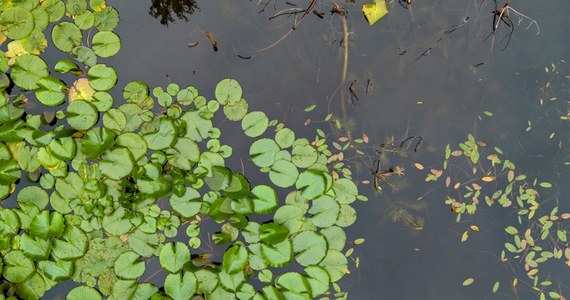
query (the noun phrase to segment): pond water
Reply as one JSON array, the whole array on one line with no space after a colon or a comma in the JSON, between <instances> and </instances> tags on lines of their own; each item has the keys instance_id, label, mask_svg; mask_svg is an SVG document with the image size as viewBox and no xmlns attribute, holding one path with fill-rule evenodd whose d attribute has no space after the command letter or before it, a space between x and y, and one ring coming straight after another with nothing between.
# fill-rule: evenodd
<instances>
[{"instance_id":1,"label":"pond water","mask_svg":"<svg viewBox=\"0 0 570 300\"><path fill-rule=\"evenodd\" d=\"M122 50L111 62L118 70L123 84L134 79L146 81L150 86L172 82L195 85L209 96L220 79L231 76L240 82L250 105L312 137L315 128L302 125L307 119L322 120L328 112L343 115L341 99L344 92L346 114L356 125L352 132L356 137L366 133L371 142L362 148L369 157L363 157L354 177L361 181L372 180L367 164L372 164L378 145L393 137L396 145L409 136L422 136L423 144L417 152L409 151L407 156L388 155L389 163L406 168L405 188L396 193L384 186L385 193L375 193L371 184L361 184L360 188L370 200L357 205L358 221L349 230L349 238L365 238L367 243L355 249L361 263L340 283L353 299L537 299L520 261L501 262L499 256L508 237L503 228L514 221L515 209L487 208L481 202L479 213L458 223L444 200L450 192L442 182L428 183L424 181L428 168L440 169L446 144L451 144L453 149L471 133L490 148L499 146L516 166L518 172L553 183L555 187L540 193L542 200L551 206L558 205L561 211L568 211L569 178L568 123L559 119L567 110L569 68L566 63L569 35L566 19L570 3L550 1L517 1L509 4L518 12L535 20L519 19L510 11L514 29L509 41L510 27L498 21L496 35L492 36L494 3L490 1L415 1L408 11L396 3L389 5L391 12L374 26L369 26L362 16L359 5L342 3L348 13L348 58L346 82L338 89L343 70L343 26L340 16L329 14L333 1L318 1L314 9L325 12L323 20L310 13L286 39L264 51L259 50L272 44L289 31L295 18L284 16L268 20L277 12L290 7L282 1L270 1L262 13L265 1L198 1L199 9L186 22L179 20L165 27L149 15L147 2L112 2L122 15L118 30L123 42ZM388 212L393 206L416 207L415 213L425 219L424 230L416 231L399 222L392 222ZM560 261L540 269L545 277L553 281L558 291L568 294L569 270ZM205 35L208 30L217 40L219 51L214 52ZM348 87L353 80L358 101L351 105ZM461 242L462 233L475 224L481 231L470 231L468 240ZM471 171L467 164L457 165L455 171ZM502 287L494 294L491 289L497 279ZM423 172L413 167L416 161L427 167ZM465 287L461 284L468 278L476 279L472 285ZM314 112L305 113L303 108L317 104ZM305 8L309 1L289 1ZM511 284L515 277L520 281L514 289ZM187 43L200 43L191 49Z\"/></svg>"},{"instance_id":2,"label":"pond water","mask_svg":"<svg viewBox=\"0 0 570 300\"><path fill-rule=\"evenodd\" d=\"M165 86L171 82L194 85L210 99L219 80L230 77L239 81L251 108L266 112L270 118L283 121L300 135L313 139L315 128L331 129L323 120L328 113L350 118L355 124L351 132L356 138L366 134L370 143L361 146L366 155L351 160L360 191L370 199L356 205L358 220L347 230L349 239L364 238L366 242L356 248L353 257L359 257L359 267L351 266L351 273L339 283L352 299L537 299L520 259L501 262L500 254L509 238L504 228L516 221L516 209L488 208L483 199L475 216L466 216L458 223L449 205L444 203L446 196L461 197L458 191L445 187L443 175L436 183L424 181L430 169L441 170L447 143L456 151L470 132L489 149L499 147L516 166L517 174L527 174L529 181L550 182L553 188L540 190L541 212L547 216L554 205L562 212L569 212L570 177L569 122L560 119L568 110L570 67L567 63L570 35L567 17L570 12L570 3L559 1L512 1L510 15L514 31L505 23L497 22L496 34L492 36L494 3L490 1L416 1L406 10L396 2L389 5L390 14L370 27L360 12L360 4L338 3L347 10L348 56L346 81L341 84L344 62L343 25L340 15L328 13L335 1L318 0L314 8L325 13L323 20L310 13L285 39L265 50L290 30L295 18L286 16L268 19L279 11L291 7L283 1L233 0L197 1L198 8L186 21L177 19L165 26L148 14L150 3L143 1L109 1L121 14L121 22L116 30L123 44L120 53L107 61L118 70L120 87L133 80L142 80L150 86ZM421 136L423 142L416 152L412 143L405 155L388 153L382 161L385 166L400 166L406 169L405 177L388 179L404 187L397 192L382 182L383 193L375 192L370 171L381 144L392 139L396 147L409 136ZM549 279L561 294L570 294L570 270L560 259L541 267L541 278ZM394 208L403 208L424 219L423 230L415 230L403 222L392 222ZM236 137L223 135L222 140L234 146L235 157L248 157L248 145L240 145ZM471 173L471 168L465 160L456 160L451 174ZM214 52L206 36L209 31L217 41L219 50ZM352 82L358 100L351 103L349 87ZM311 1L289 0L302 9ZM492 285L499 280L501 288L493 294ZM467 278L475 278L473 285L462 286ZM303 110L314 103L317 109L309 113ZM514 11L529 17L519 21ZM469 231L469 238L461 243L464 231ZM426 169L418 170L414 163L421 163ZM469 229L472 224L478 226L479 232ZM513 278L518 278L518 286L512 287Z\"/></svg>"}]
</instances>

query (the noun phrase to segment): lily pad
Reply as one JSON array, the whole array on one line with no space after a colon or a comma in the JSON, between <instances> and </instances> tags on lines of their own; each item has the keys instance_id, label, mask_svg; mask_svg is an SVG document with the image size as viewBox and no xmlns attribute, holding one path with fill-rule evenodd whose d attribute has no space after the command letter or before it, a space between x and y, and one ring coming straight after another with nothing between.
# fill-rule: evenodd
<instances>
[{"instance_id":1,"label":"lily pad","mask_svg":"<svg viewBox=\"0 0 570 300\"><path fill-rule=\"evenodd\" d=\"M251 145L250 150L250 156L253 162L259 167L267 167L272 165L275 160L275 156L280 149L276 142L271 139L263 138L265 139L260 139L256 141Z\"/></svg>"},{"instance_id":2,"label":"lily pad","mask_svg":"<svg viewBox=\"0 0 570 300\"><path fill-rule=\"evenodd\" d=\"M66 87L62 81L53 77L49 76L40 79L37 83L39 87L35 92L36 97L43 105L50 106L57 106L61 104L65 101L66 95L63 91Z\"/></svg>"},{"instance_id":3,"label":"lily pad","mask_svg":"<svg viewBox=\"0 0 570 300\"><path fill-rule=\"evenodd\" d=\"M149 149L156 150L160 150L164 149L169 148L173 145L176 140L176 136L177 132L173 121L166 117L162 117L164 118L160 118L156 132L145 134L143 137L147 143Z\"/></svg>"},{"instance_id":4,"label":"lily pad","mask_svg":"<svg viewBox=\"0 0 570 300\"><path fill-rule=\"evenodd\" d=\"M93 287L85 286L78 286L80 287L73 288L68 294L66 298L66 300L83 300L87 299L98 300L102 300L103 298L101 294L95 289Z\"/></svg>"},{"instance_id":5,"label":"lily pad","mask_svg":"<svg viewBox=\"0 0 570 300\"><path fill-rule=\"evenodd\" d=\"M173 299L191 299L196 292L198 287L198 281L194 273L188 272L181 272L174 274L169 274L166 278L164 282L164 289L167 295Z\"/></svg>"},{"instance_id":6,"label":"lily pad","mask_svg":"<svg viewBox=\"0 0 570 300\"><path fill-rule=\"evenodd\" d=\"M294 185L298 178L299 174L297 167L290 161L285 159L281 159L276 161L272 165L269 173L269 177L273 184L279 187L286 188Z\"/></svg>"},{"instance_id":7,"label":"lily pad","mask_svg":"<svg viewBox=\"0 0 570 300\"><path fill-rule=\"evenodd\" d=\"M33 261L26 257L21 251L17 250L13 250L2 256L3 262L2 276L11 282L16 283L23 282L29 278L34 274L35 270Z\"/></svg>"},{"instance_id":8,"label":"lily pad","mask_svg":"<svg viewBox=\"0 0 570 300\"><path fill-rule=\"evenodd\" d=\"M287 239L283 241L274 245L261 244L261 252L268 265L274 267L279 268L283 267L291 262L293 256L292 245L290 241Z\"/></svg>"},{"instance_id":9,"label":"lily pad","mask_svg":"<svg viewBox=\"0 0 570 300\"><path fill-rule=\"evenodd\" d=\"M23 89L28 90L34 90L39 87L38 83L42 78L47 77L49 73L46 62L38 56L30 54L26 54L17 58L12 68L11 77L15 84Z\"/></svg>"},{"instance_id":10,"label":"lily pad","mask_svg":"<svg viewBox=\"0 0 570 300\"><path fill-rule=\"evenodd\" d=\"M278 204L278 199L276 191L272 187L265 185L258 185L251 190L251 193L254 195L253 200L254 207L254 211L259 214L267 214L273 211L277 208Z\"/></svg>"},{"instance_id":11,"label":"lily pad","mask_svg":"<svg viewBox=\"0 0 570 300\"><path fill-rule=\"evenodd\" d=\"M218 83L215 89L215 96L219 103L223 105L233 105L237 104L237 102L241 100L242 96L242 89L238 82L230 78L226 78Z\"/></svg>"},{"instance_id":12,"label":"lily pad","mask_svg":"<svg viewBox=\"0 0 570 300\"><path fill-rule=\"evenodd\" d=\"M139 260L140 256L134 252L129 251L120 255L115 262L114 267L115 274L120 278L127 279L136 279L143 275L146 267L144 262Z\"/></svg>"},{"instance_id":13,"label":"lily pad","mask_svg":"<svg viewBox=\"0 0 570 300\"><path fill-rule=\"evenodd\" d=\"M130 174L133 168L134 163L129 151L125 148L115 148L104 153L101 157L100 166L101 174L106 176L111 179L118 180L125 177Z\"/></svg>"},{"instance_id":14,"label":"lily pad","mask_svg":"<svg viewBox=\"0 0 570 300\"><path fill-rule=\"evenodd\" d=\"M256 137L262 135L266 130L269 124L269 121L265 113L258 111L247 113L242 120L242 129L247 136L252 137Z\"/></svg>"},{"instance_id":15,"label":"lily pad","mask_svg":"<svg viewBox=\"0 0 570 300\"><path fill-rule=\"evenodd\" d=\"M114 56L120 50L121 44L120 40L118 35L110 31L100 31L93 36L92 44L92 48L95 53L99 56L104 58L108 58Z\"/></svg>"},{"instance_id":16,"label":"lily pad","mask_svg":"<svg viewBox=\"0 0 570 300\"><path fill-rule=\"evenodd\" d=\"M34 18L31 12L24 8L18 7L12 7L7 9L0 14L0 26L2 29L2 33L7 37L11 39L16 40L22 39L29 35L33 31L34 27Z\"/></svg>"},{"instance_id":17,"label":"lily pad","mask_svg":"<svg viewBox=\"0 0 570 300\"><path fill-rule=\"evenodd\" d=\"M78 26L72 23L68 22L61 22L53 27L52 32L52 39L55 47L64 52L71 52L74 47L81 45L83 37L81 31Z\"/></svg>"},{"instance_id":18,"label":"lily pad","mask_svg":"<svg viewBox=\"0 0 570 300\"><path fill-rule=\"evenodd\" d=\"M88 74L89 78L89 83L92 88L98 91L108 91L116 85L117 81L117 74L113 67L108 67L103 64L98 64L89 69Z\"/></svg>"},{"instance_id":19,"label":"lily pad","mask_svg":"<svg viewBox=\"0 0 570 300\"><path fill-rule=\"evenodd\" d=\"M234 274L238 272L242 272L248 262L248 252L244 246L237 244L235 244L227 250L224 254L222 264L222 268L229 274Z\"/></svg>"},{"instance_id":20,"label":"lily pad","mask_svg":"<svg viewBox=\"0 0 570 300\"><path fill-rule=\"evenodd\" d=\"M159 258L161 266L168 272L172 274L176 274L183 268L184 264L190 260L190 251L185 243L179 242L174 243L170 242L163 246L160 252Z\"/></svg>"},{"instance_id":21,"label":"lily pad","mask_svg":"<svg viewBox=\"0 0 570 300\"><path fill-rule=\"evenodd\" d=\"M307 266L314 265L318 264L326 255L328 249L326 239L320 234L314 231L304 231L297 234L293 239L293 250L295 254L296 252L295 258L298 263L303 266Z\"/></svg>"},{"instance_id":22,"label":"lily pad","mask_svg":"<svg viewBox=\"0 0 570 300\"><path fill-rule=\"evenodd\" d=\"M68 116L67 120L70 126L78 130L86 130L90 128L96 124L98 120L99 115L95 107L88 102L81 100L77 100L70 103L67 108L67 112Z\"/></svg>"}]
</instances>

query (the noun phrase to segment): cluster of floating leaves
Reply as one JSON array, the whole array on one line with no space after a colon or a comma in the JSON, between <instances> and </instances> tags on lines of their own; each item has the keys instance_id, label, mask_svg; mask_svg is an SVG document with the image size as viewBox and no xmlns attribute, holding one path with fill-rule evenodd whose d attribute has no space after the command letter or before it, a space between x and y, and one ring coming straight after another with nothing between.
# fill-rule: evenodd
<instances>
[{"instance_id":1,"label":"cluster of floating leaves","mask_svg":"<svg viewBox=\"0 0 570 300\"><path fill-rule=\"evenodd\" d=\"M552 184L548 182L540 182L536 179L529 183L525 174L518 173L514 163L506 158L502 150L496 147L489 151L484 142L478 141L470 133L467 140L459 144L459 149L453 151L450 145L446 146L443 170L432 169L426 177L425 181L435 181L445 176L445 186L455 191L458 196L447 196L445 202L456 215L456 221L460 222L464 217L476 214L479 206L482 201L489 207L499 206L513 210L516 215L516 223L504 228L508 240L499 256L502 263L522 263L526 278L531 281L528 285L535 291L539 299L563 299L562 293L552 281L551 274L540 272L545 263L558 260L563 261L565 266L570 267L570 248L568 244L568 230L570 226L570 213L560 213L557 205L549 207L539 201L540 197L539 190L552 188ZM467 242L470 233L474 234L479 231L478 225L472 225L461 235L461 242ZM512 274L516 277L511 281L502 284L516 288L519 281L517 274ZM502 282L496 281L491 289L493 293L498 292ZM454 176L449 164L459 169L461 176ZM474 278L467 278L463 283L464 287L474 283Z\"/></svg>"},{"instance_id":2,"label":"cluster of floating leaves","mask_svg":"<svg viewBox=\"0 0 570 300\"><path fill-rule=\"evenodd\" d=\"M352 202L367 199L360 195L348 171L332 172L334 162L340 160L329 151L324 139L312 143L259 111L249 111L240 86L234 79L224 79L215 87L215 100L208 100L193 86L181 87L176 84L150 89L144 82L132 81L123 88L123 104L116 104L109 91L114 88L118 77L113 67L98 61L116 55L121 45L118 35L113 32L119 21L119 14L103 0L4 1L0 7L0 41L3 45L0 63L0 199L13 199L14 207L0 207L0 270L4 295L36 300L60 282L70 280L85 284L70 290L67 299L142 299L155 298L190 299L196 294L209 299L272 299L293 298L308 299L331 294L338 298L347 297L336 283L348 272L348 261L353 249L344 250L347 243L344 228L354 223L356 215ZM232 148L220 140L222 132L211 122L220 110L228 120L240 122L244 134L253 139L249 152L252 161L273 185L252 185L243 175L226 167L224 162L232 156ZM202 221L206 218L216 221L222 230L213 234L214 243L227 247L221 262L207 262L207 256L200 252ZM53 74L41 55L49 43L44 32L51 27L51 45L68 55L53 66ZM163 286L145 282L146 266L153 257L158 259L164 275ZM279 201L278 190L288 193L284 201ZM261 282L255 288L251 281Z\"/></svg>"}]
</instances>

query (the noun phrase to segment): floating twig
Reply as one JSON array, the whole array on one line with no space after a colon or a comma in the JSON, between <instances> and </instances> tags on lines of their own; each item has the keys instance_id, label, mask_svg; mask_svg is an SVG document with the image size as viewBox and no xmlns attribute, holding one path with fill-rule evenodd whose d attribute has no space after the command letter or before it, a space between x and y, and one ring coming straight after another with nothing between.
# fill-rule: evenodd
<instances>
[{"instance_id":1,"label":"floating twig","mask_svg":"<svg viewBox=\"0 0 570 300\"><path fill-rule=\"evenodd\" d=\"M208 37L209 41L212 46L214 51L218 51L218 47L217 43L212 34L208 31L206 31L205 35Z\"/></svg>"}]
</instances>

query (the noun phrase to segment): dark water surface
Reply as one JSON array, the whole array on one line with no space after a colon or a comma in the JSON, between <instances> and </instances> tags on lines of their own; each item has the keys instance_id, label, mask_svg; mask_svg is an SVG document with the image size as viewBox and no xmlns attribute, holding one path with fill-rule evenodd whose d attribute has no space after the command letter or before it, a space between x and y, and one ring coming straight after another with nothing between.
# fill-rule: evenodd
<instances>
[{"instance_id":1,"label":"dark water surface","mask_svg":"<svg viewBox=\"0 0 570 300\"><path fill-rule=\"evenodd\" d=\"M514 210L487 207L481 202L478 214L458 224L444 201L447 192L442 183L424 183L426 171L417 171L412 164L419 161L427 168L440 168L446 143L456 146L470 133L490 147L499 146L522 174L554 183L554 188L540 195L551 205L560 205L561 211L569 211L569 178L568 123L558 119L567 111L569 66L560 60L568 60L570 33L568 23L570 3L563 1L511 1L511 7L537 21L540 31L526 19L521 22L511 13L515 28L508 47L503 37L511 31L501 22L493 42L492 36L483 42L493 28L493 1L414 1L410 11L392 3L390 14L373 26L369 26L361 15L359 5L340 3L348 9L349 53L347 82L341 88L345 90L354 79L359 100L354 107L347 105L347 115L356 121L355 135L367 134L371 144L365 151L372 156L374 147L392 136L397 143L409 135L422 136L424 142L420 150L405 157L389 155L390 163L405 167L407 188L399 192L376 194L370 184L358 186L370 200L357 205L358 220L348 231L349 239L366 238L366 244L356 248L355 255L360 257L360 267L342 280L341 285L353 299L534 299L521 262L501 263L498 256L508 238L502 228L514 220ZM144 1L109 1L122 15L117 31L123 43L121 52L109 62L119 72L119 87L136 78L153 86L166 86L170 81L182 85L192 84L211 99L217 81L231 76L240 82L251 109L266 111L269 117L285 121L288 126L311 139L315 129L303 129L306 118L321 119L329 112L341 115L341 93L337 90L343 69L342 22L338 15L329 15L333 1L318 1L316 9L327 12L323 20L309 14L293 33L277 45L262 53L256 50L272 44L291 28L293 17L267 18L287 6L280 0L272 1L261 14L259 1L204 0L197 3L200 8L187 22L179 21L166 27L148 14L150 4ZM416 213L425 219L424 230L415 231L400 223L393 223L386 212L394 204L418 207ZM541 268L542 275L549 276L562 293L569 294L570 271L558 261ZM471 225L478 225L481 232L471 232L468 241L460 243L461 235ZM209 30L218 42L220 51L214 52L204 34ZM372 179L366 166L353 176L360 181ZM248 145L234 147L235 156L246 157ZM501 281L499 292L493 295L491 288L496 279ZM316 112L304 113L303 109L312 104L317 104ZM463 287L461 282L470 277L476 278L471 286ZM232 145L240 143L223 134L222 139ZM513 290L508 283L519 277L519 285ZM290 0L304 8L310 1ZM367 80L372 81L369 93L365 92ZM189 42L199 42L198 47L188 48ZM551 64L556 64L558 73L552 72ZM492 111L493 117L485 116L484 111ZM525 132L530 120L533 129ZM369 164L375 158L362 158ZM429 55L421 56L430 47Z\"/></svg>"}]
</instances>

